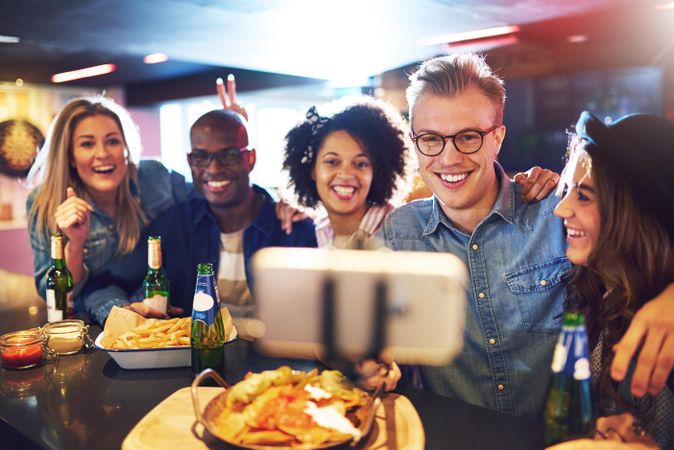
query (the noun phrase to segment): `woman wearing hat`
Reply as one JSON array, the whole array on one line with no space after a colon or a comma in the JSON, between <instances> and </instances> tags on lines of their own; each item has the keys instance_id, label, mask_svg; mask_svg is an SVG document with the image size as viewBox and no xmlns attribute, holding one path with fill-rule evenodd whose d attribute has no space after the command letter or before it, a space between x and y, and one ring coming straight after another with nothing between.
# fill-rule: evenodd
<instances>
[{"instance_id":1,"label":"woman wearing hat","mask_svg":"<svg viewBox=\"0 0 674 450\"><path fill-rule=\"evenodd\" d=\"M590 113L583 112L576 126L576 134L571 137L567 162L559 187L563 196L554 213L564 221L568 243L567 256L575 265L568 282L568 304L584 312L592 354L593 386L598 416L596 438L612 442L578 440L561 444L554 449L605 448L674 448L674 399L670 374L674 360L674 310L672 306L674 273L674 124L656 116L641 114L627 116L607 126ZM644 346L631 364L629 358L643 340ZM613 355L617 348L622 346L620 357ZM669 388L661 389L670 375Z\"/></svg>"}]
</instances>

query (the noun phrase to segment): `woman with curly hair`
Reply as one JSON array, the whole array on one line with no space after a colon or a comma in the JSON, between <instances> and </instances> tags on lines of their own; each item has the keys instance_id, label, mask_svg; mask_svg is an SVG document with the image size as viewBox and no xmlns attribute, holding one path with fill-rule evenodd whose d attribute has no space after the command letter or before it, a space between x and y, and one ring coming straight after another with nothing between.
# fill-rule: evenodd
<instances>
[{"instance_id":1,"label":"woman with curly hair","mask_svg":"<svg viewBox=\"0 0 674 450\"><path fill-rule=\"evenodd\" d=\"M569 145L569 157L559 185L564 194L554 213L564 221L568 243L567 256L575 265L568 282L568 304L585 314L592 359L594 398L600 417L597 422L597 437L617 441L610 448L654 448L656 444L665 449L674 449L674 395L671 389L662 389L674 363L674 336L671 304L674 297L674 207L673 160L674 125L656 116L641 114L628 116L607 126L594 116L586 112L581 115ZM593 442L580 440L561 444L554 449L580 449ZM628 345L633 347L628 357L613 352ZM597 448L609 448L608 443L597 444ZM640 353L630 364L632 352ZM635 327L638 322L649 325Z\"/></svg>"},{"instance_id":2,"label":"woman with curly hair","mask_svg":"<svg viewBox=\"0 0 674 450\"><path fill-rule=\"evenodd\" d=\"M320 247L331 246L342 248L358 246L376 233L386 216L394 208L390 202L398 183L403 180L410 147L405 126L399 114L386 102L369 97L362 97L357 99L338 112L330 116L320 116L314 106L308 111L306 120L289 131L283 168L289 171L290 181L301 205L312 208L320 203L328 215L316 221L317 240Z\"/></svg>"}]
</instances>

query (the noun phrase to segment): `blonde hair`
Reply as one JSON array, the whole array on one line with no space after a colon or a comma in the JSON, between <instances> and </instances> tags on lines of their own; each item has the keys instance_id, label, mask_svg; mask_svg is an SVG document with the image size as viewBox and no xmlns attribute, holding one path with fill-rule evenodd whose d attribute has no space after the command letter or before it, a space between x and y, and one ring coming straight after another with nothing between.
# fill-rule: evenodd
<instances>
[{"instance_id":1,"label":"blonde hair","mask_svg":"<svg viewBox=\"0 0 674 450\"><path fill-rule=\"evenodd\" d=\"M84 118L101 115L112 118L118 125L127 150L127 173L117 189L117 215L115 223L119 238L116 254L125 254L133 251L139 239L141 228L148 222L139 200L136 163L142 150L138 131L127 111L110 99L102 96L75 98L64 106L51 123L45 141L28 176L28 183L37 188L33 204L29 212L30 223L35 223L37 235L48 242L50 232L56 231L55 213L57 208L66 198L66 189L71 186L81 198L92 201L87 188L72 165L72 135L75 128Z\"/></svg>"},{"instance_id":2,"label":"blonde hair","mask_svg":"<svg viewBox=\"0 0 674 450\"><path fill-rule=\"evenodd\" d=\"M472 86L476 87L485 94L496 107L495 124L502 125L506 94L503 80L493 73L482 55L471 53L460 53L431 59L421 64L418 70L410 76L410 84L406 91L406 95L411 119L415 103L422 94L429 94L444 97L453 97L460 94Z\"/></svg>"}]
</instances>

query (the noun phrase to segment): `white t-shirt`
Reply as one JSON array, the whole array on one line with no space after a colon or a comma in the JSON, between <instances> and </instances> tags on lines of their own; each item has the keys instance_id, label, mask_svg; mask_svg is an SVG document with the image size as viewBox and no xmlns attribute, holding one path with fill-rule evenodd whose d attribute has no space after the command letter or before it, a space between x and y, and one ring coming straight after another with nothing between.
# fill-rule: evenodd
<instances>
[{"instance_id":1,"label":"white t-shirt","mask_svg":"<svg viewBox=\"0 0 674 450\"><path fill-rule=\"evenodd\" d=\"M222 305L228 307L233 317L248 317L252 315L254 306L251 294L248 288L245 269L243 250L243 239L244 229L233 233L221 233L221 245L220 258L217 279L219 297Z\"/></svg>"}]
</instances>

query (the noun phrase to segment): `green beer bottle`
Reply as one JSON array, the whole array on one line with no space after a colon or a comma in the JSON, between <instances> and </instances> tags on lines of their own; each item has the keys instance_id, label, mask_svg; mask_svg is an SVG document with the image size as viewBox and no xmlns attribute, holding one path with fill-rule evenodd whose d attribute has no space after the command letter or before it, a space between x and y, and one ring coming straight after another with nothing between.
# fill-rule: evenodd
<instances>
[{"instance_id":1,"label":"green beer bottle","mask_svg":"<svg viewBox=\"0 0 674 450\"><path fill-rule=\"evenodd\" d=\"M224 377L224 326L220 310L220 304L215 277L212 264L208 263L199 263L197 271L197 275L191 320L191 356L192 372L194 376L207 368L213 369Z\"/></svg>"},{"instance_id":2,"label":"green beer bottle","mask_svg":"<svg viewBox=\"0 0 674 450\"><path fill-rule=\"evenodd\" d=\"M161 237L148 237L148 271L144 279L143 285L144 291L144 302L154 309L167 314L169 303L169 281L162 267Z\"/></svg>"},{"instance_id":3,"label":"green beer bottle","mask_svg":"<svg viewBox=\"0 0 674 450\"><path fill-rule=\"evenodd\" d=\"M589 436L593 426L593 418L590 387L591 379L588 346L583 314L576 312L565 312L563 316L563 326L555 349L551 367L552 371L552 377L544 412L545 444L549 445L571 439Z\"/></svg>"},{"instance_id":4,"label":"green beer bottle","mask_svg":"<svg viewBox=\"0 0 674 450\"><path fill-rule=\"evenodd\" d=\"M51 265L46 275L47 281L46 297L48 322L58 321L74 316L73 303L71 292L73 288L73 281L71 273L67 268L64 256L63 241L63 235L59 233L55 233L51 235Z\"/></svg>"}]
</instances>

